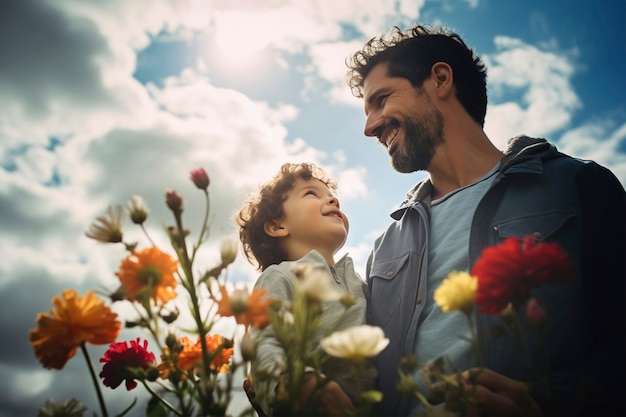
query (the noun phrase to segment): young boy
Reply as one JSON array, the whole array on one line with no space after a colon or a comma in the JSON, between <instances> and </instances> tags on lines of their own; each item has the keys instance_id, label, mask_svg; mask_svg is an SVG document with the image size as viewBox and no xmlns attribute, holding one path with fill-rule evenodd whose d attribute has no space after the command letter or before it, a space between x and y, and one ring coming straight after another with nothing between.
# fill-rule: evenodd
<instances>
[{"instance_id":1,"label":"young boy","mask_svg":"<svg viewBox=\"0 0 626 417\"><path fill-rule=\"evenodd\" d=\"M240 236L245 256L262 271L255 286L268 289L267 296L277 300L294 301L294 266L305 264L326 272L322 277L328 277L329 286L334 286L337 290L351 293L357 302L346 310L339 301L324 301L320 323L321 331L342 330L352 326L365 324L367 288L365 283L355 272L352 260L347 255L335 262L334 255L344 244L349 228L348 219L340 209L340 204L334 193L337 187L336 183L325 175L322 169L310 163L288 164L283 165L273 179L261 186L259 192L244 204L236 219L240 227ZM328 383L320 404L321 412L338 415L345 411L353 412L356 390L356 384L352 370L345 361L331 359L322 366L322 373L332 376L335 382ZM284 361L284 352L271 337L272 328L265 329L257 350L257 358L253 364L253 376L257 369L276 369L277 364ZM256 398L266 410L272 393L263 393L257 389ZM322 334L312 342L317 344ZM316 384L312 379L309 389ZM307 393L301 392L305 398Z\"/></svg>"}]
</instances>

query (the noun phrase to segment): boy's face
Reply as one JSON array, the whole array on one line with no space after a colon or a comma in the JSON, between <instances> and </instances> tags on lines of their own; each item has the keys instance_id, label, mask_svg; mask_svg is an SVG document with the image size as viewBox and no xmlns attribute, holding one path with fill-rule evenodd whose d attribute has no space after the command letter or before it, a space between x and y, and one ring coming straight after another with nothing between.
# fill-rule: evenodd
<instances>
[{"instance_id":1,"label":"boy's face","mask_svg":"<svg viewBox=\"0 0 626 417\"><path fill-rule=\"evenodd\" d=\"M305 180L298 178L295 182L293 188L287 193L287 198L283 203L284 217L278 221L288 234L288 241L314 249L321 249L330 250L333 254L342 246L346 239L349 227L348 219L340 209L339 201L331 192L325 184L316 179Z\"/></svg>"}]
</instances>

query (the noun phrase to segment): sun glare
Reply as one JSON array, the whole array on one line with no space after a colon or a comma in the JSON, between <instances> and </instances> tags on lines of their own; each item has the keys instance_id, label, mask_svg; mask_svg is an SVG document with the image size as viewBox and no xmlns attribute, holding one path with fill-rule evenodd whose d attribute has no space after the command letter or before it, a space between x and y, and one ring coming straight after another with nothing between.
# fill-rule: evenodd
<instances>
[{"instance_id":1,"label":"sun glare","mask_svg":"<svg viewBox=\"0 0 626 417\"><path fill-rule=\"evenodd\" d=\"M241 16L235 13L230 13L221 16L216 22L215 29L215 42L222 56L231 61L236 61L240 62L253 60L258 57L260 52L269 45L270 41L269 36L262 31L251 29L251 25L242 24L242 20L246 20L246 16Z\"/></svg>"}]
</instances>

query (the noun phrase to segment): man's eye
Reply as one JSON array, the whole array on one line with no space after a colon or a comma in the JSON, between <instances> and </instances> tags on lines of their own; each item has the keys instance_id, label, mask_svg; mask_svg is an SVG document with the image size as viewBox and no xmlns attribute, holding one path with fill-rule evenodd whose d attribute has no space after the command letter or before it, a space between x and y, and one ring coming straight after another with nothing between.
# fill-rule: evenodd
<instances>
[{"instance_id":1,"label":"man's eye","mask_svg":"<svg viewBox=\"0 0 626 417\"><path fill-rule=\"evenodd\" d=\"M378 106L382 106L386 100L388 96L389 95L382 95L378 97L377 102Z\"/></svg>"}]
</instances>

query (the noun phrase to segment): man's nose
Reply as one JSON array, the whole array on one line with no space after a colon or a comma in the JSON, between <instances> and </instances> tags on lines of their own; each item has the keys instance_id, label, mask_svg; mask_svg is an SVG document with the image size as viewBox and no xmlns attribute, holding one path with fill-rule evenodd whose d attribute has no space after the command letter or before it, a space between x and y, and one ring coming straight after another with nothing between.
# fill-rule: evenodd
<instances>
[{"instance_id":1,"label":"man's nose","mask_svg":"<svg viewBox=\"0 0 626 417\"><path fill-rule=\"evenodd\" d=\"M374 137L378 136L380 127L385 123L379 112L372 112L367 116L364 129L364 135L370 137Z\"/></svg>"}]
</instances>

